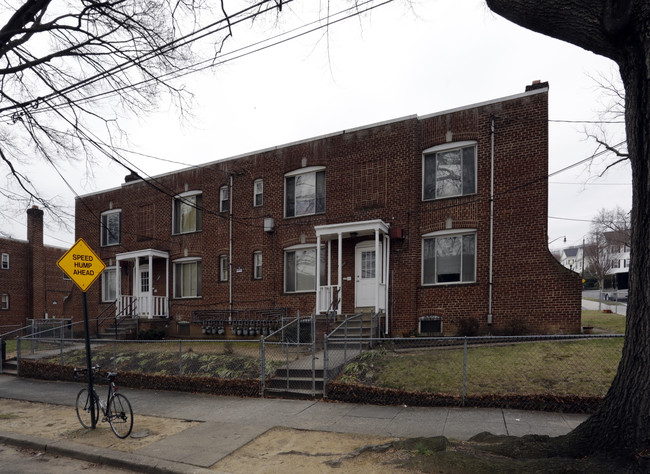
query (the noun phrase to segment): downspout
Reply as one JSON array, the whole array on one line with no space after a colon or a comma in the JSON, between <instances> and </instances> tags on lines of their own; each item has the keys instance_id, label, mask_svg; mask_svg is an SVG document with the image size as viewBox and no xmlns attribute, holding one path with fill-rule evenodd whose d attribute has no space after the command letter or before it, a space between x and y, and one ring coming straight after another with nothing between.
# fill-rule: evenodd
<instances>
[{"instance_id":1,"label":"downspout","mask_svg":"<svg viewBox=\"0 0 650 474\"><path fill-rule=\"evenodd\" d=\"M491 151L491 169L490 192L490 222L489 245L489 284L488 305L487 324L491 327L493 318L492 310L493 296L493 269L494 225L494 169L495 153L494 149L495 135L495 116L491 114L490 121Z\"/></svg>"},{"instance_id":2,"label":"downspout","mask_svg":"<svg viewBox=\"0 0 650 474\"><path fill-rule=\"evenodd\" d=\"M229 182L229 196L228 194L229 202L229 263L228 267L229 275L229 308L232 313L233 307L233 274L232 269L233 247L233 175L234 174L230 173Z\"/></svg>"}]
</instances>

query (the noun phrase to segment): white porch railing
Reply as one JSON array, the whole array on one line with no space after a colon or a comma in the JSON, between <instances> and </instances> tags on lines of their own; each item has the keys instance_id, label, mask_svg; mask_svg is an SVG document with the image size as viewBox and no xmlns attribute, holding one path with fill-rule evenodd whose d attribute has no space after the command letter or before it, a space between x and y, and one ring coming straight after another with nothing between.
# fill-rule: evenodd
<instances>
[{"instance_id":1,"label":"white porch railing","mask_svg":"<svg viewBox=\"0 0 650 474\"><path fill-rule=\"evenodd\" d=\"M117 303L117 312L119 317L131 316L152 318L155 317L168 317L168 297L164 296L152 296L146 295L137 297L130 295L121 295Z\"/></svg>"},{"instance_id":2,"label":"white porch railing","mask_svg":"<svg viewBox=\"0 0 650 474\"><path fill-rule=\"evenodd\" d=\"M325 286L321 286L319 289L319 305L318 312L325 312L335 310L337 314L341 314L341 306L340 289L340 285L329 285ZM332 308L332 303L336 295L338 298L338 303Z\"/></svg>"}]
</instances>

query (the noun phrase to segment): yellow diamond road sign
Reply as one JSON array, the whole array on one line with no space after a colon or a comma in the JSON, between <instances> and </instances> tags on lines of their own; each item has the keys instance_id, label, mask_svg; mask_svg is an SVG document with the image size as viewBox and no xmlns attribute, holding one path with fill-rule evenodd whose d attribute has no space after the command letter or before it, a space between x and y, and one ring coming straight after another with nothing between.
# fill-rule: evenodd
<instances>
[{"instance_id":1,"label":"yellow diamond road sign","mask_svg":"<svg viewBox=\"0 0 650 474\"><path fill-rule=\"evenodd\" d=\"M57 264L66 275L71 278L76 285L84 292L90 287L103 271L106 266L103 262L85 242L82 238L79 238L75 244L57 261Z\"/></svg>"}]
</instances>

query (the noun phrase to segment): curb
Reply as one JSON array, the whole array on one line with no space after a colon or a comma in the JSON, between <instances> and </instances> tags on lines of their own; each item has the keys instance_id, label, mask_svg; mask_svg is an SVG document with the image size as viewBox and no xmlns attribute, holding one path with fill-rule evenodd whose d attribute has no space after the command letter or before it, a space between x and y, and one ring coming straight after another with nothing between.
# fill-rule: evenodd
<instances>
[{"instance_id":1,"label":"curb","mask_svg":"<svg viewBox=\"0 0 650 474\"><path fill-rule=\"evenodd\" d=\"M187 474L215 473L208 469L177 462L162 460L147 456L132 453L118 452L104 448L84 445L64 440L56 441L35 436L0 431L0 442L11 446L42 451L49 454L58 455L117 468L126 469L137 472L150 473Z\"/></svg>"}]
</instances>

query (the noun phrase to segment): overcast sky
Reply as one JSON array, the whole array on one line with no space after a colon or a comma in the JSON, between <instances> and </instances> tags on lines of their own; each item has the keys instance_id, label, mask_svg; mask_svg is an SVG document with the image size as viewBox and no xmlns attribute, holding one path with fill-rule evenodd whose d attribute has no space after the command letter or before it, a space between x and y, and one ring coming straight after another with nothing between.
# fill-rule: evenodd
<instances>
[{"instance_id":1,"label":"overcast sky","mask_svg":"<svg viewBox=\"0 0 650 474\"><path fill-rule=\"evenodd\" d=\"M295 141L414 114L423 115L520 93L535 79L550 83L549 175L591 156L596 149L595 141L587 139L584 130L590 124L573 122L598 120L604 96L592 77L617 75L613 62L575 47L520 28L490 13L482 0L439 0L414 3L410 9L403 0L377 7L370 14L333 24L326 35L322 30L231 61L215 70L183 78L181 84L194 93L193 117L180 122L177 111L164 105L156 115L129 118L122 123L129 136L120 146L140 154L124 153L144 174L154 175L183 167L159 159L191 164L204 163ZM590 168L585 163L549 177L549 239L553 248L580 244L589 227L589 221L601 208L631 208L631 173L628 164L619 165L600 177L607 164L598 159ZM315 20L320 12L305 8L317 2L301 0L284 7L278 26L269 21L237 27L224 52L237 50L258 40ZM119 165L107 163L88 178L82 165L71 163L58 165L79 195L119 186L127 172ZM54 196L72 211L74 194L42 166L33 168L32 177L46 196ZM66 248L74 242L74 234L53 227L46 229L45 243ZM25 215L23 211L11 220L8 231L16 238L26 239ZM622 125L607 124L608 139L614 144L623 141ZM333 0L329 6L333 13L349 2Z\"/></svg>"}]
</instances>

